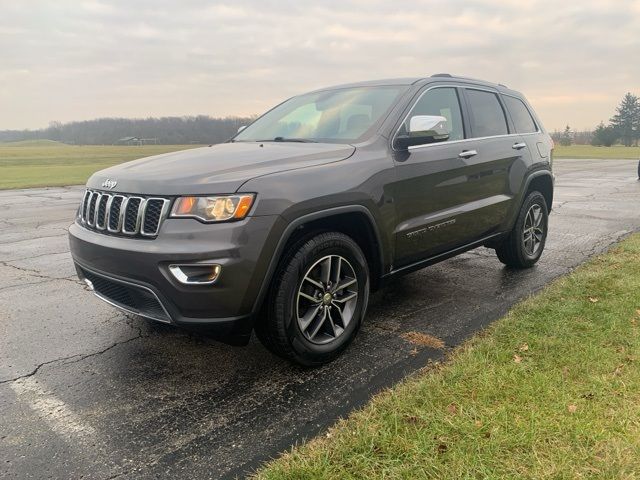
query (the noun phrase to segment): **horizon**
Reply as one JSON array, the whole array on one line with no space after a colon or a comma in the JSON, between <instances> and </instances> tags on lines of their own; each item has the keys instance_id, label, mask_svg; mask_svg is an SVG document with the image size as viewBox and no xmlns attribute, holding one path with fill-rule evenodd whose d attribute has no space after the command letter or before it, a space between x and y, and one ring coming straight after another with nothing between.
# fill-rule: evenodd
<instances>
[{"instance_id":1,"label":"horizon","mask_svg":"<svg viewBox=\"0 0 640 480\"><path fill-rule=\"evenodd\" d=\"M235 115L221 116L201 113L189 115L165 115L157 117L145 117L141 116L127 117L120 116L110 117L99 117L76 120L72 120L67 122L60 122L64 125L76 123L88 122L104 120L125 120L130 121L152 119L175 118L187 118L204 117L223 120L257 118L259 115L249 115L243 116ZM11 131L22 132L31 132L44 131L52 127L52 123L56 121L51 121L48 125L34 128L16 129L9 128L5 129L0 129L0 132L7 132ZM568 125L573 133L592 132L598 125L593 125L595 126L582 128ZM550 133L560 133L565 129L567 125L557 128L550 128L545 125L545 129ZM46 138L42 138L42 140L51 140Z\"/></svg>"},{"instance_id":2,"label":"horizon","mask_svg":"<svg viewBox=\"0 0 640 480\"><path fill-rule=\"evenodd\" d=\"M381 78L423 76L443 72L505 84L527 96L548 131L562 130L567 124L577 131L594 129L601 121L608 122L625 93L640 94L640 63L632 61L640 52L640 38L636 27L640 22L640 0L603 0L589 5L575 0L561 4L548 0L418 0L411 12L400 11L391 3L379 0L332 0L302 4L267 0L239 0L231 4L189 0L177 4L147 0L102 2L98 0L39 1L2 4L0 22L0 130L39 130L56 121L66 123L104 118L136 118L203 115L218 117L259 115L286 98L325 86ZM145 15L131 15L140 9Z\"/></svg>"}]
</instances>

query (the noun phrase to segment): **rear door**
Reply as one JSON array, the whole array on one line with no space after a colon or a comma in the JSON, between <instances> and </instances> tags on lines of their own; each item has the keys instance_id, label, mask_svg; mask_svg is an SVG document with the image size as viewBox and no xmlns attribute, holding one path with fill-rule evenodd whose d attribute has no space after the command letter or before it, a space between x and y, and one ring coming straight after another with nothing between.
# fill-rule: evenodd
<instances>
[{"instance_id":1,"label":"rear door","mask_svg":"<svg viewBox=\"0 0 640 480\"><path fill-rule=\"evenodd\" d=\"M470 123L470 135L474 142L477 154L469 159L471 177L469 183L474 199L474 215L473 226L470 230L476 238L490 235L500 229L509 213L516 195L519 191L520 185L512 185L510 178L522 178L522 174L527 167L529 152L521 137L516 133L500 96L495 89L466 86L463 90Z\"/></svg>"},{"instance_id":2,"label":"rear door","mask_svg":"<svg viewBox=\"0 0 640 480\"><path fill-rule=\"evenodd\" d=\"M501 96L506 107L515 130L518 135L518 142L522 149L526 148L533 163L541 162L546 163L550 163L550 147L539 135L541 130L525 102L521 99L515 96L503 93Z\"/></svg>"}]
</instances>

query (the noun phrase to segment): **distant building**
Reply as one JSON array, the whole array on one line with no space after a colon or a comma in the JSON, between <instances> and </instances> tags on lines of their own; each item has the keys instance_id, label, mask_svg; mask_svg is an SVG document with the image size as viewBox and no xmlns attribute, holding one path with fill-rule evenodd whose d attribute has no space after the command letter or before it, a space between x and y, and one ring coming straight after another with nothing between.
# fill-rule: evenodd
<instances>
[{"instance_id":1,"label":"distant building","mask_svg":"<svg viewBox=\"0 0 640 480\"><path fill-rule=\"evenodd\" d=\"M117 140L116 144L125 145L136 145L155 144L159 143L157 138L142 138L134 136L127 136L129 137L124 137Z\"/></svg>"}]
</instances>

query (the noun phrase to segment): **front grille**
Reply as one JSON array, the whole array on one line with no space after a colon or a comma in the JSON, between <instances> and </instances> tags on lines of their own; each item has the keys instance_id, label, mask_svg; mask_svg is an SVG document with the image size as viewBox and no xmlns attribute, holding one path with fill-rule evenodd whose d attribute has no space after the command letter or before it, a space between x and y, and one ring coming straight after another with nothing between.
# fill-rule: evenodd
<instances>
[{"instance_id":1,"label":"front grille","mask_svg":"<svg viewBox=\"0 0 640 480\"><path fill-rule=\"evenodd\" d=\"M162 221L167 213L170 201L169 199L153 197L140 197L86 190L80 210L80 221L83 226L90 229L118 235L153 237L157 236Z\"/></svg>"},{"instance_id":2,"label":"front grille","mask_svg":"<svg viewBox=\"0 0 640 480\"><path fill-rule=\"evenodd\" d=\"M127 311L156 320L164 322L170 322L171 320L158 298L152 291L147 288L128 283L113 280L99 275L80 267L83 276L91 282L96 295L114 305Z\"/></svg>"}]
</instances>

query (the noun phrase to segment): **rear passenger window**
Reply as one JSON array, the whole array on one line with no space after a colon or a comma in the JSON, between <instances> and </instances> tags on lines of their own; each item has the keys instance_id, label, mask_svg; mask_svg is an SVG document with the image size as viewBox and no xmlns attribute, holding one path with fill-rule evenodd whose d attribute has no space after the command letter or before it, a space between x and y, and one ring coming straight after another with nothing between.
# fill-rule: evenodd
<instances>
[{"instance_id":1,"label":"rear passenger window","mask_svg":"<svg viewBox=\"0 0 640 480\"><path fill-rule=\"evenodd\" d=\"M526 105L519 99L514 97L503 95L504 101L513 121L517 133L533 133L537 131L537 127Z\"/></svg>"},{"instance_id":2,"label":"rear passenger window","mask_svg":"<svg viewBox=\"0 0 640 480\"><path fill-rule=\"evenodd\" d=\"M464 138L464 131L460 104L457 93L455 88L447 87L437 87L427 91L420 98L416 103L407 118L401 129L401 133L408 132L409 122L411 117L419 115L432 115L441 116L446 119L445 128L450 132L448 141L460 140Z\"/></svg>"},{"instance_id":3,"label":"rear passenger window","mask_svg":"<svg viewBox=\"0 0 640 480\"><path fill-rule=\"evenodd\" d=\"M501 105L496 94L491 92L471 89L466 90L467 97L471 111L471 128L473 137L484 137L508 134L507 122Z\"/></svg>"}]
</instances>

